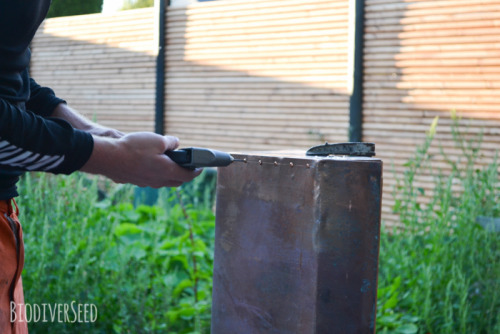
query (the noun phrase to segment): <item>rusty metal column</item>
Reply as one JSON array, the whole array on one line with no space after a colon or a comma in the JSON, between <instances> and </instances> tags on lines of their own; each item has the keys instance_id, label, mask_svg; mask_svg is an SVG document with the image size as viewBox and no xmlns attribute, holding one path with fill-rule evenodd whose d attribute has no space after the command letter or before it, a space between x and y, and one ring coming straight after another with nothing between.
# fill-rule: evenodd
<instances>
[{"instance_id":1,"label":"rusty metal column","mask_svg":"<svg viewBox=\"0 0 500 334\"><path fill-rule=\"evenodd\" d=\"M240 159L247 159L247 163L235 164L218 170L215 249L212 318L212 334L294 333L303 334L336 333L374 333L375 322L382 183L382 160L373 158L361 157L307 157L303 154L257 154L253 155L234 155Z\"/></svg>"}]
</instances>

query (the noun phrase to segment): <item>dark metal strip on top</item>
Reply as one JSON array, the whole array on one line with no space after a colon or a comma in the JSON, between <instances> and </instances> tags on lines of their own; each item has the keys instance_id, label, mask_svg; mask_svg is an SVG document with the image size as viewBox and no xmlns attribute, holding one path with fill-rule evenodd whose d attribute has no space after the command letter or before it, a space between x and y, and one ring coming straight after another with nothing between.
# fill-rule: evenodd
<instances>
[{"instance_id":1,"label":"dark metal strip on top","mask_svg":"<svg viewBox=\"0 0 500 334\"><path fill-rule=\"evenodd\" d=\"M375 156L375 143L355 142L349 142L347 143L336 143L332 144L326 143L322 145L311 147L306 153L307 156L323 156L334 155L357 156L361 156L370 157Z\"/></svg>"}]
</instances>

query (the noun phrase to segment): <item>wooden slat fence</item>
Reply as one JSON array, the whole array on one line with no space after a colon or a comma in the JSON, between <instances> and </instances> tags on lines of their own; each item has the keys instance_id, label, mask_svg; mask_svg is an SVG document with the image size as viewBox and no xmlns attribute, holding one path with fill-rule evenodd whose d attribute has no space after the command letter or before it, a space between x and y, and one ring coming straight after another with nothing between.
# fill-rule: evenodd
<instances>
[{"instance_id":1,"label":"wooden slat fence","mask_svg":"<svg viewBox=\"0 0 500 334\"><path fill-rule=\"evenodd\" d=\"M377 143L378 156L385 160L384 205L384 220L396 224L397 218L390 212L394 202L391 195L395 182L392 170L401 176L404 169L403 165L414 152L416 145L423 142L425 134L435 116L440 116L435 143L440 143L450 158L458 160L462 152L453 146L450 113L452 109L464 118L462 131L467 126L471 136L484 132L483 157L482 162L486 163L491 160L500 143L500 105L498 101L500 94L500 1L430 0L424 1L366 0L366 15L364 70L364 119L363 126L364 140ZM429 193L433 186L433 178L424 174L417 185ZM430 152L436 156L434 165L447 171L447 166L439 157L439 145L435 145Z\"/></svg>"},{"instance_id":2,"label":"wooden slat fence","mask_svg":"<svg viewBox=\"0 0 500 334\"><path fill-rule=\"evenodd\" d=\"M291 148L306 148L323 140L334 141L346 141L348 128L348 15L349 9L347 1L316 0L307 2L294 0L272 1L267 0L245 1L225 0L195 4L186 8L172 8L167 12L166 93L166 132L178 135L186 145L204 145L227 150L253 150Z\"/></svg>"},{"instance_id":3,"label":"wooden slat fence","mask_svg":"<svg viewBox=\"0 0 500 334\"><path fill-rule=\"evenodd\" d=\"M348 139L351 43L348 0L279 0L220 0L167 9L166 28L165 127L168 133L179 136L183 146L206 146L231 151L301 149L326 141L341 142ZM452 159L458 159L461 153L452 144L450 111L454 108L461 117L473 119L462 122L472 134L484 133L482 164L490 161L500 141L500 41L500 0L426 0L416 1L394 0L366 0L365 21L363 128L364 140L377 143L377 154L385 163L383 221L395 225L399 219L392 212L393 199L391 193L396 182L392 170L400 177L404 169L403 165L424 139L425 133L435 116L440 116L436 139ZM40 83L51 87L77 109L105 124L125 131L154 130L156 33L154 9L150 8L124 12L49 19L42 26L33 43L32 74ZM427 193L431 193L433 181L431 175L422 175L417 184ZM435 157L434 165L447 170L446 163ZM440 154L436 145L430 150L436 157Z\"/></svg>"},{"instance_id":4,"label":"wooden slat fence","mask_svg":"<svg viewBox=\"0 0 500 334\"><path fill-rule=\"evenodd\" d=\"M154 131L155 83L157 44L155 40L155 16L153 8L121 12L114 14L96 14L47 19L40 28L32 44L33 53L31 71L32 76L42 85L46 85L54 89L57 95L67 100L70 105L90 118L94 118L100 123L126 131Z\"/></svg>"}]
</instances>

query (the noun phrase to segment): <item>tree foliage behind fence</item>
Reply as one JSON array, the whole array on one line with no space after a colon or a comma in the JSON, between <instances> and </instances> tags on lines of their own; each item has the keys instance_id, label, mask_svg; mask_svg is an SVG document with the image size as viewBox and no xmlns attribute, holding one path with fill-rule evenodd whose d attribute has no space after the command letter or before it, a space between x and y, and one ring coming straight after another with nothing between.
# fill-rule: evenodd
<instances>
[{"instance_id":1,"label":"tree foliage behind fence","mask_svg":"<svg viewBox=\"0 0 500 334\"><path fill-rule=\"evenodd\" d=\"M100 13L102 9L103 0L52 0L51 6L47 17L59 17L66 16L87 14L96 13Z\"/></svg>"}]
</instances>

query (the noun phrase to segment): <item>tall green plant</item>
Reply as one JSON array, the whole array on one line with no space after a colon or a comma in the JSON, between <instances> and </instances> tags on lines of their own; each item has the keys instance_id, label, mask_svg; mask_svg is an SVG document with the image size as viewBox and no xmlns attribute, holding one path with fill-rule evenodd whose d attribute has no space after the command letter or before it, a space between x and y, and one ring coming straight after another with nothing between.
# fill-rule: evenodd
<instances>
[{"instance_id":1,"label":"tall green plant","mask_svg":"<svg viewBox=\"0 0 500 334\"><path fill-rule=\"evenodd\" d=\"M487 166L479 167L478 161L482 136L473 137L463 132L460 120L452 113L452 130L455 145L463 153L455 161L441 151L449 166L446 172L432 166L429 150L434 137L437 119L433 124L424 143L418 148L414 157L407 164L403 179L398 182L395 191L395 212L399 213L403 225L398 230L384 231L381 240L378 315L377 327L381 333L492 333L499 330L500 294L500 235L485 229L475 221L478 216L499 217L500 193L497 157ZM427 195L423 189L416 186L416 181L424 172L434 176L434 189ZM429 199L424 206L421 200L424 194Z\"/></svg>"},{"instance_id":2,"label":"tall green plant","mask_svg":"<svg viewBox=\"0 0 500 334\"><path fill-rule=\"evenodd\" d=\"M99 319L94 323L37 322L28 324L32 333L208 333L210 320L214 227L215 219L211 209L213 196L208 193L209 198L193 201L188 194L205 194L199 183L214 179L205 175L179 191L179 198L174 190L161 191L156 206L133 206L132 188L122 186L109 188L105 199L99 200L98 182L79 174L55 177L44 174L27 174L20 185L21 196L18 200L25 233L26 262L23 274L26 302L30 304L67 304L73 301L83 304L96 304Z\"/></svg>"}]
</instances>

